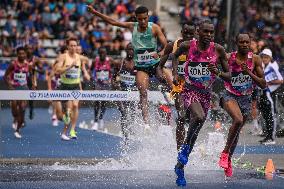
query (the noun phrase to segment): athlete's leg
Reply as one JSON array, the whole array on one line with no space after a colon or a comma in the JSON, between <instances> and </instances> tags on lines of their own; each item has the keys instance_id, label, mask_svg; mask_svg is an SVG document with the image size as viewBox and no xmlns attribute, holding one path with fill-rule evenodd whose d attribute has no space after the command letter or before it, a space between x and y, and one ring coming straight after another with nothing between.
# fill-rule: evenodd
<instances>
[{"instance_id":1,"label":"athlete's leg","mask_svg":"<svg viewBox=\"0 0 284 189\"><path fill-rule=\"evenodd\" d=\"M72 101L67 101L67 103L64 105L63 104L63 108L64 110L65 109L64 113L63 119L64 123L64 126L62 134L66 135L67 131L69 127L71 115L72 105ZM66 110L65 107L65 106L66 104Z\"/></svg>"},{"instance_id":2,"label":"athlete's leg","mask_svg":"<svg viewBox=\"0 0 284 189\"><path fill-rule=\"evenodd\" d=\"M185 130L184 126L185 122L185 113L183 101L182 97L179 93L176 97L175 101L175 105L178 115L177 119L176 134L177 149L181 149L180 148L184 141L185 137Z\"/></svg>"},{"instance_id":3,"label":"athlete's leg","mask_svg":"<svg viewBox=\"0 0 284 189\"><path fill-rule=\"evenodd\" d=\"M72 103L72 113L71 126L71 130L75 130L76 124L78 119L79 111L79 101L77 100L73 100Z\"/></svg>"},{"instance_id":4,"label":"athlete's leg","mask_svg":"<svg viewBox=\"0 0 284 189\"><path fill-rule=\"evenodd\" d=\"M17 121L18 125L17 123L17 128L16 132L19 132L19 130L22 126L24 122L25 113L26 105L26 101L17 101Z\"/></svg>"},{"instance_id":5,"label":"athlete's leg","mask_svg":"<svg viewBox=\"0 0 284 189\"><path fill-rule=\"evenodd\" d=\"M222 102L225 110L230 116L232 119L232 124L229 130L227 141L223 152L225 153L229 153L230 149L239 133L244 123L244 119L242 113L238 104L235 100L231 99L232 100L224 101Z\"/></svg>"},{"instance_id":6,"label":"athlete's leg","mask_svg":"<svg viewBox=\"0 0 284 189\"><path fill-rule=\"evenodd\" d=\"M29 118L31 121L34 117L34 101L30 100L28 101L29 105Z\"/></svg>"},{"instance_id":7,"label":"athlete's leg","mask_svg":"<svg viewBox=\"0 0 284 189\"><path fill-rule=\"evenodd\" d=\"M99 116L99 120L102 120L106 110L106 101L101 101L101 110Z\"/></svg>"},{"instance_id":8,"label":"athlete's leg","mask_svg":"<svg viewBox=\"0 0 284 189\"><path fill-rule=\"evenodd\" d=\"M145 72L141 71L137 71L136 77L136 81L140 94L140 101L142 112L143 120L145 124L149 124L149 111L148 100L147 91L149 87L149 75Z\"/></svg>"},{"instance_id":9,"label":"athlete's leg","mask_svg":"<svg viewBox=\"0 0 284 189\"><path fill-rule=\"evenodd\" d=\"M98 122L99 116L99 114L101 110L101 101L95 101L94 104L94 122Z\"/></svg>"}]
</instances>

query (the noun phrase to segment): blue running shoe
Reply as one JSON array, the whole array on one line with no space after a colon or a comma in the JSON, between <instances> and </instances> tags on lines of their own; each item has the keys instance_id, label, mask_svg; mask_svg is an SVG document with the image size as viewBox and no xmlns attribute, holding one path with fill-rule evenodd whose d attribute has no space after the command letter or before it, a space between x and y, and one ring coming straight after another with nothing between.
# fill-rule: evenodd
<instances>
[{"instance_id":1,"label":"blue running shoe","mask_svg":"<svg viewBox=\"0 0 284 189\"><path fill-rule=\"evenodd\" d=\"M177 186L186 186L186 180L184 176L184 169L183 169L176 167L175 168L175 173L177 176L176 182Z\"/></svg>"},{"instance_id":2,"label":"blue running shoe","mask_svg":"<svg viewBox=\"0 0 284 189\"><path fill-rule=\"evenodd\" d=\"M179 163L183 164L181 165L186 165L188 161L188 157L190 152L190 148L189 145L185 144L184 143L181 147L179 153L178 151L178 156L177 158Z\"/></svg>"}]
</instances>

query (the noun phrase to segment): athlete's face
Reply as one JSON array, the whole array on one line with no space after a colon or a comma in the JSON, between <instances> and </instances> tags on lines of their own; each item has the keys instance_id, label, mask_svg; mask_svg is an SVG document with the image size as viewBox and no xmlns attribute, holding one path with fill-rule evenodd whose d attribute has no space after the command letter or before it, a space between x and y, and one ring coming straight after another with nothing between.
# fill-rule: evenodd
<instances>
[{"instance_id":1,"label":"athlete's face","mask_svg":"<svg viewBox=\"0 0 284 189\"><path fill-rule=\"evenodd\" d=\"M238 39L237 37L237 41L238 51L245 54L246 52L247 54L250 50L250 46L251 46L250 42L250 38L248 34L239 34Z\"/></svg>"},{"instance_id":2,"label":"athlete's face","mask_svg":"<svg viewBox=\"0 0 284 189\"><path fill-rule=\"evenodd\" d=\"M182 36L182 37L185 41L193 39L195 35L195 27L187 25L184 25L184 26L181 32Z\"/></svg>"},{"instance_id":3,"label":"athlete's face","mask_svg":"<svg viewBox=\"0 0 284 189\"><path fill-rule=\"evenodd\" d=\"M76 41L72 40L70 42L69 40L68 48L68 52L70 52L72 54L76 52L76 49L78 45Z\"/></svg>"},{"instance_id":4,"label":"athlete's face","mask_svg":"<svg viewBox=\"0 0 284 189\"><path fill-rule=\"evenodd\" d=\"M126 49L127 57L129 59L133 59L134 55L134 50L132 45L128 45Z\"/></svg>"},{"instance_id":5,"label":"athlete's face","mask_svg":"<svg viewBox=\"0 0 284 189\"><path fill-rule=\"evenodd\" d=\"M99 54L100 60L104 61L106 57L107 53L106 49L102 49L104 48L100 49Z\"/></svg>"},{"instance_id":6,"label":"athlete's face","mask_svg":"<svg viewBox=\"0 0 284 189\"><path fill-rule=\"evenodd\" d=\"M266 65L268 65L271 61L271 57L267 55L263 54L262 56L261 54L262 62Z\"/></svg>"},{"instance_id":7,"label":"athlete's face","mask_svg":"<svg viewBox=\"0 0 284 189\"><path fill-rule=\"evenodd\" d=\"M23 62L26 58L26 54L25 50L19 50L17 53L17 57L20 62Z\"/></svg>"},{"instance_id":8,"label":"athlete's face","mask_svg":"<svg viewBox=\"0 0 284 189\"><path fill-rule=\"evenodd\" d=\"M81 54L82 54L82 48L79 44L76 48L76 53Z\"/></svg>"},{"instance_id":9,"label":"athlete's face","mask_svg":"<svg viewBox=\"0 0 284 189\"><path fill-rule=\"evenodd\" d=\"M26 46L26 51L28 55L32 55L34 51L34 50L33 46L29 45Z\"/></svg>"},{"instance_id":10,"label":"athlete's face","mask_svg":"<svg viewBox=\"0 0 284 189\"><path fill-rule=\"evenodd\" d=\"M148 24L148 22L149 18L148 13L140 13L142 14L138 14L137 13L136 18L138 22L138 24L140 28L147 28Z\"/></svg>"},{"instance_id":11,"label":"athlete's face","mask_svg":"<svg viewBox=\"0 0 284 189\"><path fill-rule=\"evenodd\" d=\"M214 25L209 23L205 23L201 25L200 24L199 31L199 40L202 42L207 44L211 42L212 40L213 42L214 36Z\"/></svg>"}]
</instances>

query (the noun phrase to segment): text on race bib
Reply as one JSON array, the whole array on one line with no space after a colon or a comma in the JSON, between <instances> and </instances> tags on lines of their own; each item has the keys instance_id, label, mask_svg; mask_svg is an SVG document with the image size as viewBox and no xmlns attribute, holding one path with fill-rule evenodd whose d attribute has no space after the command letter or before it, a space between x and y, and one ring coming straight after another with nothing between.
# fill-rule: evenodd
<instances>
[{"instance_id":1,"label":"text on race bib","mask_svg":"<svg viewBox=\"0 0 284 189\"><path fill-rule=\"evenodd\" d=\"M98 80L104 81L109 80L109 71L105 71L104 70L96 72L96 76Z\"/></svg>"},{"instance_id":2,"label":"text on race bib","mask_svg":"<svg viewBox=\"0 0 284 189\"><path fill-rule=\"evenodd\" d=\"M19 84L24 85L28 82L27 81L26 74L24 73L14 73L14 80L18 82Z\"/></svg>"},{"instance_id":3,"label":"text on race bib","mask_svg":"<svg viewBox=\"0 0 284 189\"><path fill-rule=\"evenodd\" d=\"M247 89L252 87L252 79L249 75L245 74L244 74L241 72L232 72L232 74L231 83L234 88L238 90Z\"/></svg>"},{"instance_id":4,"label":"text on race bib","mask_svg":"<svg viewBox=\"0 0 284 189\"><path fill-rule=\"evenodd\" d=\"M141 53L137 54L137 58L139 63L147 63L145 64L152 62L150 61L154 60L153 55L157 52L148 52L147 50L143 53Z\"/></svg>"},{"instance_id":5,"label":"text on race bib","mask_svg":"<svg viewBox=\"0 0 284 189\"><path fill-rule=\"evenodd\" d=\"M190 77L195 78L210 78L211 74L211 73L208 68L209 62L190 62L190 64L188 66L188 73Z\"/></svg>"},{"instance_id":6,"label":"text on race bib","mask_svg":"<svg viewBox=\"0 0 284 189\"><path fill-rule=\"evenodd\" d=\"M121 82L129 85L134 85L136 80L135 76L128 74L120 74L120 78Z\"/></svg>"},{"instance_id":7,"label":"text on race bib","mask_svg":"<svg viewBox=\"0 0 284 189\"><path fill-rule=\"evenodd\" d=\"M178 65L178 74L184 75L185 74L184 69L185 68L184 65Z\"/></svg>"},{"instance_id":8,"label":"text on race bib","mask_svg":"<svg viewBox=\"0 0 284 189\"><path fill-rule=\"evenodd\" d=\"M77 68L72 68L68 70L67 69L65 76L67 77L65 78L74 79L78 79L80 76L80 70Z\"/></svg>"}]
</instances>

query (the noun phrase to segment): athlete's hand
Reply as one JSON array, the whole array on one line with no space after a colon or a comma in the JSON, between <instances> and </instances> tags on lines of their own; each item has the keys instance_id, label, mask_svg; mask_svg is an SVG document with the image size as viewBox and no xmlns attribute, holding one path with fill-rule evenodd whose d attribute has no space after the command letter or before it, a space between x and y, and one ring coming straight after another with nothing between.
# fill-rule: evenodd
<instances>
[{"instance_id":1,"label":"athlete's hand","mask_svg":"<svg viewBox=\"0 0 284 189\"><path fill-rule=\"evenodd\" d=\"M173 78L173 84L176 86L180 85L179 84L178 80L178 76L176 75L174 75Z\"/></svg>"},{"instance_id":2,"label":"athlete's hand","mask_svg":"<svg viewBox=\"0 0 284 189\"><path fill-rule=\"evenodd\" d=\"M88 12L93 13L96 11L91 5L86 5L87 7Z\"/></svg>"},{"instance_id":3,"label":"athlete's hand","mask_svg":"<svg viewBox=\"0 0 284 189\"><path fill-rule=\"evenodd\" d=\"M152 56L155 60L156 59L160 58L159 54L156 52L152 54Z\"/></svg>"},{"instance_id":4,"label":"athlete's hand","mask_svg":"<svg viewBox=\"0 0 284 189\"><path fill-rule=\"evenodd\" d=\"M215 66L217 65L211 64L208 65L208 70L212 73L216 75L220 72L219 71L217 67Z\"/></svg>"},{"instance_id":5,"label":"athlete's hand","mask_svg":"<svg viewBox=\"0 0 284 189\"><path fill-rule=\"evenodd\" d=\"M246 63L242 63L241 66L244 73L247 74L249 73L249 70Z\"/></svg>"}]
</instances>

